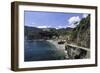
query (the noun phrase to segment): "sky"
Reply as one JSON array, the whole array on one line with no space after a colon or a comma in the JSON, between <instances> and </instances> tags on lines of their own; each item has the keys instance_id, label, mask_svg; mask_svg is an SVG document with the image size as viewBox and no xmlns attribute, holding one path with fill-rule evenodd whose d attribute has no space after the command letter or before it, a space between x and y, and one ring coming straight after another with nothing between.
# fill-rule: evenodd
<instances>
[{"instance_id":1,"label":"sky","mask_svg":"<svg viewBox=\"0 0 100 73\"><path fill-rule=\"evenodd\" d=\"M24 11L24 25L27 26L41 28L54 28L58 29L61 28L65 28L69 27L73 28L77 26L82 18L86 18L88 15L89 14L79 13L71 13L57 12L50 12L36 11ZM76 22L79 22L77 24L73 24Z\"/></svg>"}]
</instances>

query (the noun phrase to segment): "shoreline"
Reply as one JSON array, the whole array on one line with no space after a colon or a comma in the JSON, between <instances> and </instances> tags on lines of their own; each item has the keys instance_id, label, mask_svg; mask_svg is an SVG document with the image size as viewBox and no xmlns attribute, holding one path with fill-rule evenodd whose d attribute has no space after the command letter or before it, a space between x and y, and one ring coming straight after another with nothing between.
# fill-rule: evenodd
<instances>
[{"instance_id":1,"label":"shoreline","mask_svg":"<svg viewBox=\"0 0 100 73\"><path fill-rule=\"evenodd\" d=\"M57 47L58 49L62 49L65 50L65 44L58 44L58 41L50 40L45 40L50 43L51 43Z\"/></svg>"},{"instance_id":2,"label":"shoreline","mask_svg":"<svg viewBox=\"0 0 100 73\"><path fill-rule=\"evenodd\" d=\"M68 51L66 50L65 49L65 43L63 44L58 44L58 41L50 40L46 40L46 41L51 43L56 46L57 49L62 50L63 50L63 51L65 55L65 59L69 59L68 55Z\"/></svg>"}]
</instances>

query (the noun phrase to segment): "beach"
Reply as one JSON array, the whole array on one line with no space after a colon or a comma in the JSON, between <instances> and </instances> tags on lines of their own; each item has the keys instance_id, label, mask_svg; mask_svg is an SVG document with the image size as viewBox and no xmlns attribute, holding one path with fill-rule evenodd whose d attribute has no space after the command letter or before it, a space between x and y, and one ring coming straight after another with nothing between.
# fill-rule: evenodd
<instances>
[{"instance_id":1,"label":"beach","mask_svg":"<svg viewBox=\"0 0 100 73\"><path fill-rule=\"evenodd\" d=\"M65 50L65 44L58 44L58 41L56 40L45 40L51 43L57 47L57 49L61 49Z\"/></svg>"},{"instance_id":2,"label":"beach","mask_svg":"<svg viewBox=\"0 0 100 73\"><path fill-rule=\"evenodd\" d=\"M57 49L61 50L62 49L65 55L65 59L66 59L70 58L68 57L68 53L66 49L65 51L65 47L66 43L62 44L58 44L58 41L56 40L45 40L48 41L50 43L51 43L56 46Z\"/></svg>"}]
</instances>

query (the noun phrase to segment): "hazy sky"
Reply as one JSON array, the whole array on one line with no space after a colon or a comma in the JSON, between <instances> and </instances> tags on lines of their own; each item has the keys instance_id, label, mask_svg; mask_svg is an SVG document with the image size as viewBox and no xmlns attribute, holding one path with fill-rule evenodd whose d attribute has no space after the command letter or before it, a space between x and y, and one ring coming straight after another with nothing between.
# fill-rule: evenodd
<instances>
[{"instance_id":1,"label":"hazy sky","mask_svg":"<svg viewBox=\"0 0 100 73\"><path fill-rule=\"evenodd\" d=\"M78 22L83 18L87 17L88 14L78 13L70 13L56 12L44 12L40 11L42 12L38 11L24 11L24 25L27 26L35 27L40 28L51 28L49 27L54 28L63 28L70 27L74 28L77 24L78 26L78 23L75 25L73 24L76 22Z\"/></svg>"}]
</instances>

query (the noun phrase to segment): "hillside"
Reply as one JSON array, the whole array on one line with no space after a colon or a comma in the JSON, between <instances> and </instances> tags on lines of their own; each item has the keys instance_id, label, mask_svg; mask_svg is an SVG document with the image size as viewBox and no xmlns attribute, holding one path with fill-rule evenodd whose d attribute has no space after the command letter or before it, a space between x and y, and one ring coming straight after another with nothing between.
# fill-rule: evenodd
<instances>
[{"instance_id":1,"label":"hillside","mask_svg":"<svg viewBox=\"0 0 100 73\"><path fill-rule=\"evenodd\" d=\"M70 41L77 44L77 45L89 48L90 46L90 15L89 15L85 18L83 18L80 22L80 23L77 27L72 30L71 34Z\"/></svg>"},{"instance_id":2,"label":"hillside","mask_svg":"<svg viewBox=\"0 0 100 73\"><path fill-rule=\"evenodd\" d=\"M59 38L60 40L59 36L60 37L64 38L64 36L66 40L66 37L65 36L69 34L69 32L73 29L71 28L63 28L59 29L53 28L38 28L34 27L24 26L24 32L25 38L26 36L28 40L41 39L54 39Z\"/></svg>"},{"instance_id":3,"label":"hillside","mask_svg":"<svg viewBox=\"0 0 100 73\"><path fill-rule=\"evenodd\" d=\"M27 37L28 40L36 39L40 38L40 35L39 34L42 30L35 27L24 26L24 36Z\"/></svg>"}]
</instances>

